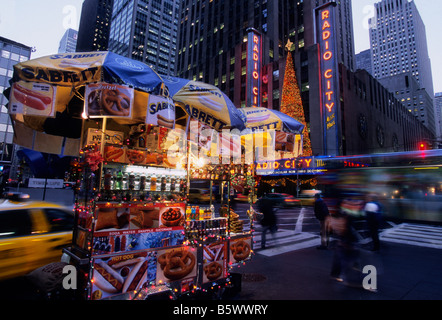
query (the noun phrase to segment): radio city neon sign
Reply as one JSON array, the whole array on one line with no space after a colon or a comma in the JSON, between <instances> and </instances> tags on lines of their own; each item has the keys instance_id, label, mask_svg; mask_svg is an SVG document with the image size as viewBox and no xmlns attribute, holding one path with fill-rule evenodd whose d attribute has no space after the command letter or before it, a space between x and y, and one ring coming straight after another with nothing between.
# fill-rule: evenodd
<instances>
[{"instance_id":1,"label":"radio city neon sign","mask_svg":"<svg viewBox=\"0 0 442 320\"><path fill-rule=\"evenodd\" d=\"M248 40L248 52L247 75L247 106L254 107L260 107L261 75L261 35L257 31L253 29L249 29Z\"/></svg>"},{"instance_id":2,"label":"radio city neon sign","mask_svg":"<svg viewBox=\"0 0 442 320\"><path fill-rule=\"evenodd\" d=\"M331 50L331 33L330 14L330 10L322 10L321 14L322 26L321 30L322 46L325 50L321 58L325 61L330 61L333 57L333 53ZM332 86L334 78L334 73L332 68L327 68L323 71L323 75L325 86L325 93L326 99L325 106L330 114L335 106L333 99L334 92Z\"/></svg>"},{"instance_id":3,"label":"radio city neon sign","mask_svg":"<svg viewBox=\"0 0 442 320\"><path fill-rule=\"evenodd\" d=\"M319 70L318 74L320 87L320 110L322 118L323 138L323 153L329 155L338 155L341 147L340 131L339 124L340 119L339 100L339 80L338 72L337 35L335 30L336 8L339 5L334 1L330 1L315 9L316 38L319 50L318 54Z\"/></svg>"}]
</instances>

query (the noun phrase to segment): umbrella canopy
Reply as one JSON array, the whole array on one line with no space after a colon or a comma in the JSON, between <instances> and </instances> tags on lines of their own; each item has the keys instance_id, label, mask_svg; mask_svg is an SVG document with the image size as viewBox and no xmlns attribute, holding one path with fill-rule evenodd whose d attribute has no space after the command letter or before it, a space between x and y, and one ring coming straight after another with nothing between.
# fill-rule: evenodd
<instances>
[{"instance_id":1,"label":"umbrella canopy","mask_svg":"<svg viewBox=\"0 0 442 320\"><path fill-rule=\"evenodd\" d=\"M245 117L234 105L230 99L217 87L201 82L194 81L173 77L163 77L164 84L167 86L170 95L175 102L178 102L189 116L210 127L218 131L222 131L222 129L234 129L245 130Z\"/></svg>"},{"instance_id":2,"label":"umbrella canopy","mask_svg":"<svg viewBox=\"0 0 442 320\"><path fill-rule=\"evenodd\" d=\"M14 66L14 82L21 80L33 82L41 82L59 86L78 87L87 84L101 81L112 84L121 84L132 86L136 89L150 93L158 93L162 84L162 79L154 70L145 64L116 54L111 52L107 51L103 52L69 53L52 55L34 59L19 63Z\"/></svg>"},{"instance_id":3,"label":"umbrella canopy","mask_svg":"<svg viewBox=\"0 0 442 320\"><path fill-rule=\"evenodd\" d=\"M146 115L146 108L150 95L155 95L162 92L163 84L161 77L151 68L145 64L110 52L103 52L68 53L51 55L30 60L14 65L13 87L20 91L10 96L9 91L6 95L10 101L9 105L10 113L14 115L14 119L37 131L64 137L75 138L80 137L82 128L81 117L85 104L89 99L85 97L85 87L100 83L123 86L120 91L127 89L135 91L130 98L133 102L132 114L128 117L117 120L123 123L132 123L145 121ZM19 109L11 103L11 98L27 106ZM45 105L31 97L36 95L40 100L45 99ZM34 107L30 106L31 101L35 102Z\"/></svg>"},{"instance_id":4,"label":"umbrella canopy","mask_svg":"<svg viewBox=\"0 0 442 320\"><path fill-rule=\"evenodd\" d=\"M278 111L260 107L248 107L246 108L237 109L245 115L247 121L246 126L252 133L269 130L282 131L289 133L297 134L301 134L305 126L303 124L289 116L283 113Z\"/></svg>"}]
</instances>

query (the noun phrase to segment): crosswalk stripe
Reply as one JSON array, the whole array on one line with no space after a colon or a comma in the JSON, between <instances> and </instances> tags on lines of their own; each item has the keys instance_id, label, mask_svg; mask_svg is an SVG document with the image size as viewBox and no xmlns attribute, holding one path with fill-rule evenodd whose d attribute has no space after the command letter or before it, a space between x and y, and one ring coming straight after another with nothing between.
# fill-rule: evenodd
<instances>
[{"instance_id":1,"label":"crosswalk stripe","mask_svg":"<svg viewBox=\"0 0 442 320\"><path fill-rule=\"evenodd\" d=\"M257 249L255 251L257 254L264 255L269 257L293 251L299 250L316 246L320 245L320 236L310 233L302 232L304 233L297 233L292 230L279 230L276 234L274 239L270 233L266 237L267 242L273 245L268 248L264 249L260 249L262 235L260 231L254 232L254 240L256 244Z\"/></svg>"},{"instance_id":2,"label":"crosswalk stripe","mask_svg":"<svg viewBox=\"0 0 442 320\"><path fill-rule=\"evenodd\" d=\"M384 241L419 246L429 247L438 249L442 249L442 227L428 226L417 225L405 223L404 224L400 224L390 229L386 230L380 234L380 239Z\"/></svg>"}]
</instances>

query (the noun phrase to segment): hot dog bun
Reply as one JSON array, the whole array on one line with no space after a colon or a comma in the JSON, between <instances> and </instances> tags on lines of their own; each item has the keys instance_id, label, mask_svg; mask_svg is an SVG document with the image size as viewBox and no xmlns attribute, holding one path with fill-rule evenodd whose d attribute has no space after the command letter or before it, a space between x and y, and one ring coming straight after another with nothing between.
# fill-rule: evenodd
<instances>
[{"instance_id":1,"label":"hot dog bun","mask_svg":"<svg viewBox=\"0 0 442 320\"><path fill-rule=\"evenodd\" d=\"M94 273L93 282L97 287L106 292L110 293L114 293L121 292L123 285L124 279L114 270L105 263L101 261L101 262L94 264L95 271Z\"/></svg>"},{"instance_id":2,"label":"hot dog bun","mask_svg":"<svg viewBox=\"0 0 442 320\"><path fill-rule=\"evenodd\" d=\"M211 99L205 96L199 96L198 98L200 103L204 105L206 107L217 112L223 111L222 110L224 105Z\"/></svg>"}]
</instances>

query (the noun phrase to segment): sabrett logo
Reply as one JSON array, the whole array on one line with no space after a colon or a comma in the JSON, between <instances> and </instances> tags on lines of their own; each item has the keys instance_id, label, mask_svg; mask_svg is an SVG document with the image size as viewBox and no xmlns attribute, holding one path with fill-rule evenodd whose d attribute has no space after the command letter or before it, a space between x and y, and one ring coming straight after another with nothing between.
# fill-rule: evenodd
<instances>
[{"instance_id":1,"label":"sabrett logo","mask_svg":"<svg viewBox=\"0 0 442 320\"><path fill-rule=\"evenodd\" d=\"M48 69L37 68L35 69L31 67L25 67L21 69L22 76L28 80L33 80L44 81L54 83L59 83L63 82L68 83L73 83L83 81L89 81L93 80L98 70L98 67L93 67L83 70L80 72L67 71Z\"/></svg>"},{"instance_id":2,"label":"sabrett logo","mask_svg":"<svg viewBox=\"0 0 442 320\"><path fill-rule=\"evenodd\" d=\"M189 105L185 105L185 109L188 114L202 123L203 123L213 128L218 131L223 129L226 124L226 123L210 114L209 114Z\"/></svg>"}]
</instances>

